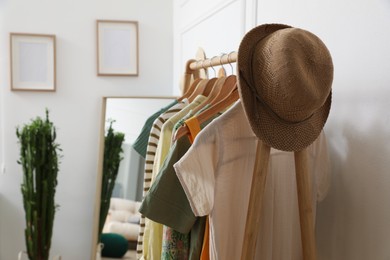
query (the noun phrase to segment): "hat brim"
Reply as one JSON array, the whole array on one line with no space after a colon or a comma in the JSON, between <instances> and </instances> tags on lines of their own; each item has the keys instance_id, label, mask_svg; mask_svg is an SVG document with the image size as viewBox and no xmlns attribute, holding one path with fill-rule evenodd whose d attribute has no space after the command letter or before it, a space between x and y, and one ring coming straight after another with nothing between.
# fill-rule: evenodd
<instances>
[{"instance_id":1,"label":"hat brim","mask_svg":"<svg viewBox=\"0 0 390 260\"><path fill-rule=\"evenodd\" d=\"M276 31L287 28L291 28L291 26L280 24L264 24L253 29L246 34L240 44L237 61L238 87L240 98L244 108L245 114L255 135L261 140L270 146L279 150L288 151L298 151L302 150L311 144L316 140L323 128L330 112L331 102L331 91L322 106L314 112L310 118L298 123L288 123L277 118L268 111L262 103L258 101L247 82L250 77L250 62L252 58L250 49L262 39ZM240 80L243 76L246 80Z\"/></svg>"}]
</instances>

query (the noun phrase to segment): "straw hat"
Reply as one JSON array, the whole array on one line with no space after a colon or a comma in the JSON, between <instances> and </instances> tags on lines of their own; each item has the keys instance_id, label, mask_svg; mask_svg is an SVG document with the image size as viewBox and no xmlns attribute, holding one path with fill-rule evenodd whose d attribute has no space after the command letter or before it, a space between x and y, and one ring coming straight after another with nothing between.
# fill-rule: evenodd
<instances>
[{"instance_id":1,"label":"straw hat","mask_svg":"<svg viewBox=\"0 0 390 260\"><path fill-rule=\"evenodd\" d=\"M280 150L289 151L299 151L310 145L319 135L327 119L331 104L331 87L333 79L333 64L329 51L321 40L316 36L308 31L286 25L276 24L264 24L253 29L246 34L240 44L237 61L239 93L247 117L253 131L257 137L270 146Z\"/></svg>"}]
</instances>

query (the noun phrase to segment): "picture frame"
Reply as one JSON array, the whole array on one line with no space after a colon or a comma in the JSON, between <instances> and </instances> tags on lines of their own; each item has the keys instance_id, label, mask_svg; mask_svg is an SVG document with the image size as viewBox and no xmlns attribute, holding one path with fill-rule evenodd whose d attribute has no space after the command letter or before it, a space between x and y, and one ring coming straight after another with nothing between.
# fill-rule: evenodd
<instances>
[{"instance_id":1,"label":"picture frame","mask_svg":"<svg viewBox=\"0 0 390 260\"><path fill-rule=\"evenodd\" d=\"M10 81L11 91L56 91L56 36L52 34L42 34L20 33L10 33Z\"/></svg>"},{"instance_id":2,"label":"picture frame","mask_svg":"<svg viewBox=\"0 0 390 260\"><path fill-rule=\"evenodd\" d=\"M97 46L97 76L138 76L139 63L138 30L138 21L100 20L97 20L96 24Z\"/></svg>"}]
</instances>

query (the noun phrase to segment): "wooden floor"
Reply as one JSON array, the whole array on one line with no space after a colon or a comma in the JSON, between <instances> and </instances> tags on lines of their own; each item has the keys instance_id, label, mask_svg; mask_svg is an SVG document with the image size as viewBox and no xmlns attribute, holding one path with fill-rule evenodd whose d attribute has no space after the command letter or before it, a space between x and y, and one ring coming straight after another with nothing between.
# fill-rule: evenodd
<instances>
[{"instance_id":1,"label":"wooden floor","mask_svg":"<svg viewBox=\"0 0 390 260\"><path fill-rule=\"evenodd\" d=\"M122 259L121 257L120 259L127 260L136 260L136 251L130 250L129 250ZM109 258L103 257L100 259L105 260L118 260L118 258Z\"/></svg>"}]
</instances>

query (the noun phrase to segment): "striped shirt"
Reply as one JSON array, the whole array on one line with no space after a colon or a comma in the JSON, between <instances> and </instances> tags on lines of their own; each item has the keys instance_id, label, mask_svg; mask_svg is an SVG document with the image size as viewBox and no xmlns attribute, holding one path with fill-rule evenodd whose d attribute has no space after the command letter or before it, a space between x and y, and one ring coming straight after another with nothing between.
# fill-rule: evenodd
<instances>
[{"instance_id":1,"label":"striped shirt","mask_svg":"<svg viewBox=\"0 0 390 260\"><path fill-rule=\"evenodd\" d=\"M144 198L150 188L153 168L153 165L157 147L159 140L162 127L166 120L167 120L178 112L183 108L188 105L188 100L186 99L173 106L154 120L149 136L148 142L146 150L145 163L144 178L144 182L143 196ZM143 246L145 223L145 217L141 215L140 224L140 229L138 238L137 249L137 259L141 258L143 254Z\"/></svg>"}]
</instances>

